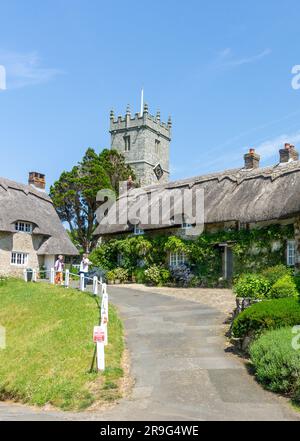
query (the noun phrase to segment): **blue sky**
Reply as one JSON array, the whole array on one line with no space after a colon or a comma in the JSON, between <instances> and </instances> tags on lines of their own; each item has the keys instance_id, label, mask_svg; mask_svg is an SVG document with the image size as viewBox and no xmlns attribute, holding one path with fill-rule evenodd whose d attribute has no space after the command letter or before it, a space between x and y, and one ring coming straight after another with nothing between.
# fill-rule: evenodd
<instances>
[{"instance_id":1,"label":"blue sky","mask_svg":"<svg viewBox=\"0 0 300 441\"><path fill-rule=\"evenodd\" d=\"M299 32L300 5L298 0L275 1L271 0L242 2L238 0L214 1L189 0L182 2L153 0L147 3L139 1L65 0L2 0L1 5L0 50L0 65L5 65L7 77L7 89L0 91L0 175L25 183L28 171L34 170L46 173L49 185L66 169L70 169L82 156L86 148L91 146L98 150L109 146L109 112L112 107L116 114L124 114L128 102L134 112L139 110L140 88L144 86L146 99L153 114L159 107L164 120L171 114L173 121L173 138L171 150L171 170L173 179L181 178L237 166L243 163L242 155L251 147L256 147L261 154L263 165L277 163L278 149L287 140L300 145L300 91L291 87L292 67L300 63Z\"/></svg>"}]
</instances>

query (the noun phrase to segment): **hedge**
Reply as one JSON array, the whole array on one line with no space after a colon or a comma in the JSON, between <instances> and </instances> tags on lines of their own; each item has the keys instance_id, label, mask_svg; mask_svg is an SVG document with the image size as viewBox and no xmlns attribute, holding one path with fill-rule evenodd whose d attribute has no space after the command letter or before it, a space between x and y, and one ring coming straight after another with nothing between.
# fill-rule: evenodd
<instances>
[{"instance_id":1,"label":"hedge","mask_svg":"<svg viewBox=\"0 0 300 441\"><path fill-rule=\"evenodd\" d=\"M248 335L259 334L265 330L276 329L282 327L298 325L300 324L300 303L298 299L292 298L284 298L280 299L266 300L252 306L241 313L233 322L232 333L235 338L243 338Z\"/></svg>"}]
</instances>

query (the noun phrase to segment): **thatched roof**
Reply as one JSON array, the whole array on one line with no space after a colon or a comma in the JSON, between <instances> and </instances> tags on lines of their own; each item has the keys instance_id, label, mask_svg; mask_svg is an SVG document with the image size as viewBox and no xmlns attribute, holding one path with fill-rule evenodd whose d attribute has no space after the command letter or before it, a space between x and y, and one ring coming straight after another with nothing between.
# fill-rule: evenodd
<instances>
[{"instance_id":1,"label":"thatched roof","mask_svg":"<svg viewBox=\"0 0 300 441\"><path fill-rule=\"evenodd\" d=\"M45 192L37 190L33 186L21 184L0 177L0 231L5 232L15 232L15 221L21 221L28 222L33 224L33 234L45 236L45 240L41 246L37 253L41 255L59 254L70 255L77 255L78 251L71 241L57 214L50 198Z\"/></svg>"},{"instance_id":2,"label":"thatched roof","mask_svg":"<svg viewBox=\"0 0 300 441\"><path fill-rule=\"evenodd\" d=\"M244 169L235 169L177 181L162 185L149 186L144 188L151 197L151 205L156 203L159 198L164 197L169 192L175 189L182 189L187 188L204 190L204 224L220 223L232 221L239 221L243 223L277 220L292 217L300 213L300 160L274 166L249 170ZM96 229L95 234L100 235L120 233L132 230L132 224L124 225L110 224L111 212ZM128 204L130 208L138 190L131 190L128 194ZM162 228L162 225L140 225L146 230ZM148 197L144 197L144 210L149 209ZM180 224L172 224L172 226Z\"/></svg>"}]
</instances>

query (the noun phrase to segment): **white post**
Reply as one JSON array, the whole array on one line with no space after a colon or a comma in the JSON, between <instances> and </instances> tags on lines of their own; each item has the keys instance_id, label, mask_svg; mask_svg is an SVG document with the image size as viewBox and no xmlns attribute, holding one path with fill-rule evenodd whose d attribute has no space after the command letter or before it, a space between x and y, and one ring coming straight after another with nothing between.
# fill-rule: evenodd
<instances>
[{"instance_id":1,"label":"white post","mask_svg":"<svg viewBox=\"0 0 300 441\"><path fill-rule=\"evenodd\" d=\"M95 276L93 278L93 294L96 295L98 294L98 278L99 277Z\"/></svg>"},{"instance_id":2,"label":"white post","mask_svg":"<svg viewBox=\"0 0 300 441\"><path fill-rule=\"evenodd\" d=\"M104 342L97 342L97 367L99 371L104 371L105 369L105 347Z\"/></svg>"},{"instance_id":3,"label":"white post","mask_svg":"<svg viewBox=\"0 0 300 441\"><path fill-rule=\"evenodd\" d=\"M104 341L105 347L108 343L108 328L109 310L108 299L108 295L106 292L106 285L105 287L105 294L104 292L102 296L101 313L101 323L104 329L105 333L105 339Z\"/></svg>"},{"instance_id":4,"label":"white post","mask_svg":"<svg viewBox=\"0 0 300 441\"><path fill-rule=\"evenodd\" d=\"M28 281L27 278L27 271L25 268L23 272L24 274L24 281L27 282Z\"/></svg>"},{"instance_id":5,"label":"white post","mask_svg":"<svg viewBox=\"0 0 300 441\"><path fill-rule=\"evenodd\" d=\"M53 284L55 283L55 272L54 268L51 268L50 273L50 283Z\"/></svg>"},{"instance_id":6,"label":"white post","mask_svg":"<svg viewBox=\"0 0 300 441\"><path fill-rule=\"evenodd\" d=\"M69 269L66 269L65 274L65 287L67 288L69 287L70 273Z\"/></svg>"},{"instance_id":7,"label":"white post","mask_svg":"<svg viewBox=\"0 0 300 441\"><path fill-rule=\"evenodd\" d=\"M32 280L33 282L37 282L37 273L36 269L33 269L32 272Z\"/></svg>"},{"instance_id":8,"label":"white post","mask_svg":"<svg viewBox=\"0 0 300 441\"><path fill-rule=\"evenodd\" d=\"M80 275L80 289L81 291L85 291L85 276L82 272Z\"/></svg>"},{"instance_id":9,"label":"white post","mask_svg":"<svg viewBox=\"0 0 300 441\"><path fill-rule=\"evenodd\" d=\"M97 366L98 370L103 371L105 370L105 350L104 346L105 332L103 328L103 326L95 326L94 329L93 339L96 344L97 354Z\"/></svg>"},{"instance_id":10,"label":"white post","mask_svg":"<svg viewBox=\"0 0 300 441\"><path fill-rule=\"evenodd\" d=\"M101 326L103 327L104 333L104 345L107 346L108 342L108 316L105 310L104 312L101 316Z\"/></svg>"}]
</instances>

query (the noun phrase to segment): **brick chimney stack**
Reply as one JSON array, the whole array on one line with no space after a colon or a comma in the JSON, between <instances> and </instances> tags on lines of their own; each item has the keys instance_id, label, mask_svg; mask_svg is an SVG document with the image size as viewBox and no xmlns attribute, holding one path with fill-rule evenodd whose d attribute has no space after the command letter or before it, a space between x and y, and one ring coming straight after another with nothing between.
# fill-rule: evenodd
<instances>
[{"instance_id":1,"label":"brick chimney stack","mask_svg":"<svg viewBox=\"0 0 300 441\"><path fill-rule=\"evenodd\" d=\"M251 170L252 169L259 168L260 156L261 155L256 154L254 148L250 148L248 153L244 155L245 167L243 168Z\"/></svg>"},{"instance_id":2,"label":"brick chimney stack","mask_svg":"<svg viewBox=\"0 0 300 441\"><path fill-rule=\"evenodd\" d=\"M45 175L40 173L34 172L30 172L29 175L28 184L31 185L40 190L45 190L46 185L45 176Z\"/></svg>"},{"instance_id":3,"label":"brick chimney stack","mask_svg":"<svg viewBox=\"0 0 300 441\"><path fill-rule=\"evenodd\" d=\"M299 159L299 154L294 145L288 144L290 143L285 143L284 148L279 150L280 156L280 163L286 163L292 161L298 161Z\"/></svg>"}]
</instances>

